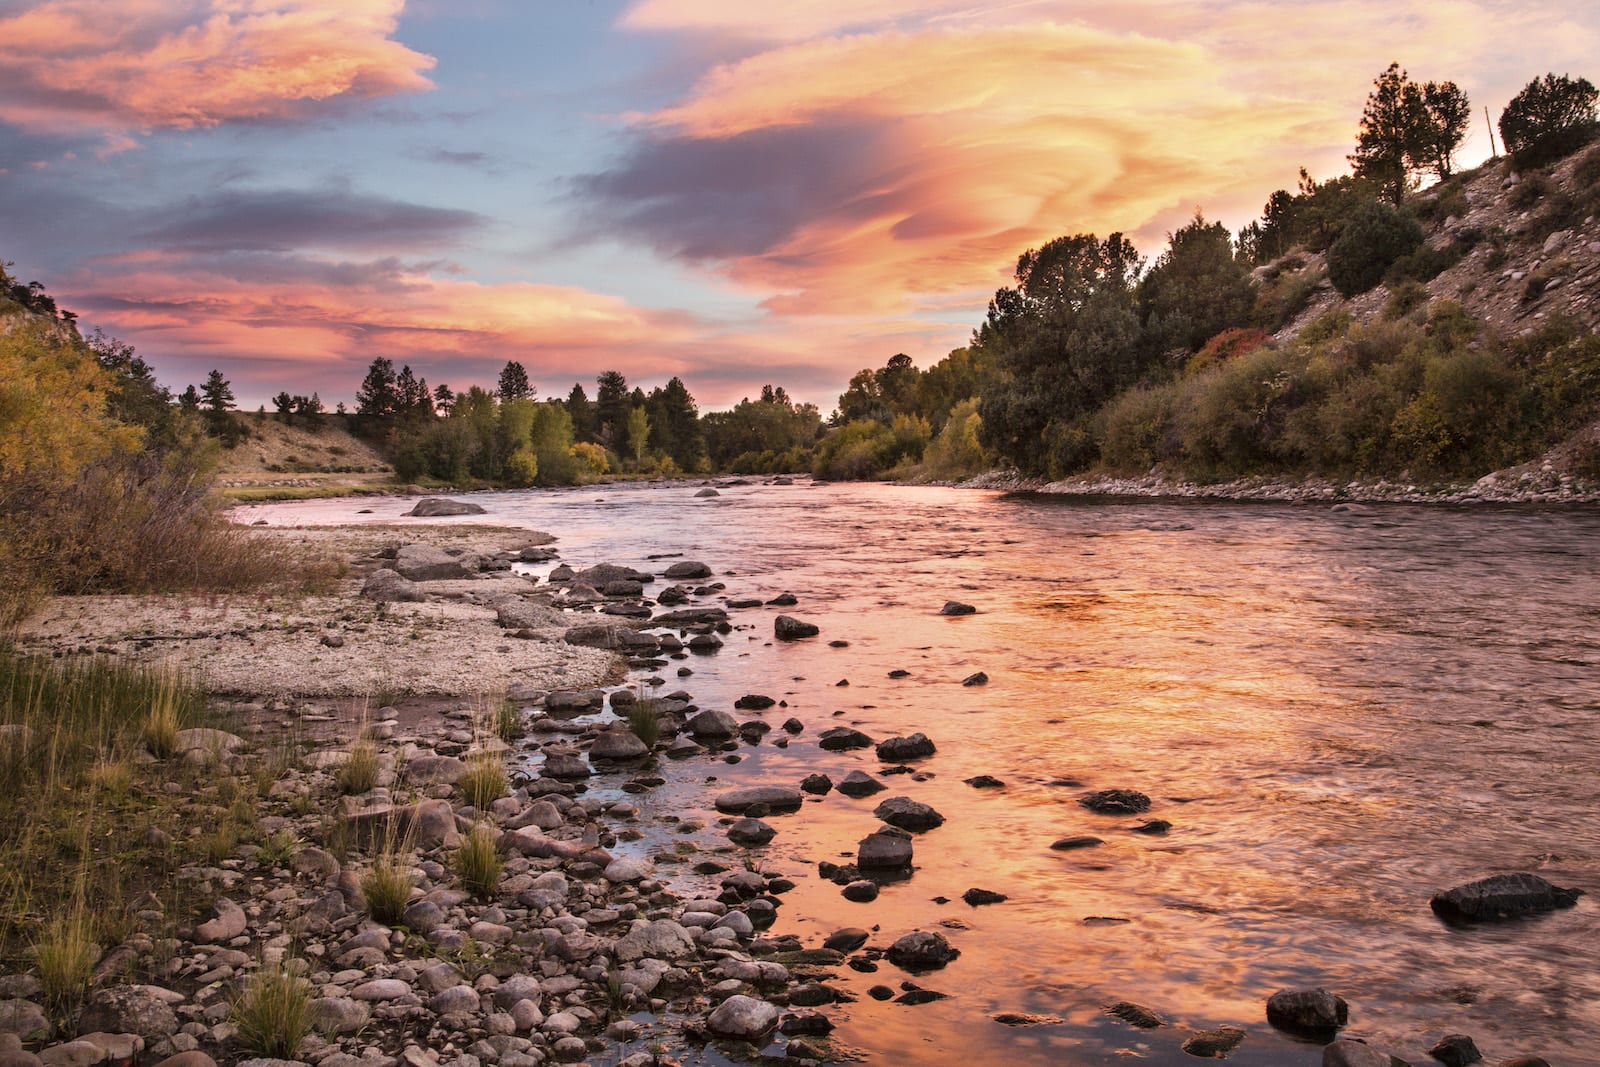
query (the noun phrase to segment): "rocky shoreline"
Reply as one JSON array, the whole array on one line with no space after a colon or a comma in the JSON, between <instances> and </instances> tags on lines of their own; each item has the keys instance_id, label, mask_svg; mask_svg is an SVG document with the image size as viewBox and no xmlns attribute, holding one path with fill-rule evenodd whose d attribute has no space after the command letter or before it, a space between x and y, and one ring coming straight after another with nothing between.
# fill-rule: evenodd
<instances>
[{"instance_id":1,"label":"rocky shoreline","mask_svg":"<svg viewBox=\"0 0 1600 1067\"><path fill-rule=\"evenodd\" d=\"M795 718L768 724L775 700L753 692L734 704L745 716L698 706L688 690L666 692L672 657L715 653L733 627L710 567L682 559L653 574L618 566L557 567L543 584L508 574L511 562L552 557L524 531L436 526L398 538L391 529L294 532L353 555L351 578L307 633L316 650L361 644L381 621L410 607L456 604L493 618L499 648L542 647L572 671L504 689L507 714L479 688L398 700L370 711L289 690L238 704L238 731L189 731L172 759L221 779L256 777L262 792L258 834L219 860L178 871L180 907L152 898L141 902L134 931L98 962L95 987L78 1012L50 1013L31 972L0 974L0 1067L120 1064L354 1067L518 1067L597 1061L635 1067L670 1063L714 1042L719 1058L757 1060L776 1041L785 1060L849 1060L856 1054L832 1041L828 1006L849 1002L835 974L893 966L912 978L873 986L868 995L912 1006L944 997L910 979L941 969L960 953L938 930L837 929L816 944L768 934L794 881L754 858L774 831L765 821L833 788L854 797L887 788L877 777L857 771L836 784L822 775L722 792L678 818L686 828L720 816L729 845L712 850L649 840L634 797L664 785L677 759L734 754L744 742L784 746L808 725ZM910 868L918 835L945 822L938 811L892 795L873 811L883 825L860 841L852 862L822 864L817 871L849 900L867 900ZM265 1059L242 1041L239 1004L255 982L277 970L298 977L309 996L312 1028L288 1060ZM1317 1039L1325 1067L1395 1063L1360 1041L1336 1040L1349 1006L1326 990L1282 990L1263 1006L1272 1027ZM1577 895L1529 875L1459 887L1433 904L1452 920L1488 921L1571 904ZM822 750L873 747L887 775L916 773L938 754L936 741L920 734L877 741L843 725L819 733ZM492 839L501 865L488 889L472 890L461 857L475 835ZM1220 1058L1246 1038L1245 1030L1224 1027L1187 1036L1185 1053ZM1106 790L1080 798L1089 811L1142 812L1151 801L1133 790ZM398 913L380 917L379 874L386 864L403 873ZM1138 1030L1165 1025L1151 1008L1121 1001L1106 1012ZM780 614L772 639L815 640L813 623ZM1471 1039L1454 1034L1432 1054L1443 1063L1470 1063ZM355 789L349 769L364 752L373 760L372 780ZM974 907L1004 902L1005 896L974 887L963 900ZM674 890L680 870L692 870L706 890ZM1024 1027L1050 1021L1012 1012L997 1021ZM92 647L79 633L58 648ZM639 687L616 686L628 670Z\"/></svg>"}]
</instances>

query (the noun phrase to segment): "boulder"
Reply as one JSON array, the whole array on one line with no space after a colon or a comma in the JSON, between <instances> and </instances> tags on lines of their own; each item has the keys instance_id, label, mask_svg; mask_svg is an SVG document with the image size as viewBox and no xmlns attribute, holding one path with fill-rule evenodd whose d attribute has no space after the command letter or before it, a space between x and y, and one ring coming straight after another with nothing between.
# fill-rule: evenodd
<instances>
[{"instance_id":1,"label":"boulder","mask_svg":"<svg viewBox=\"0 0 1600 1067\"><path fill-rule=\"evenodd\" d=\"M845 899L859 903L866 903L875 900L879 894L879 888L876 883L865 879L848 882L842 889L842 895Z\"/></svg>"},{"instance_id":2,"label":"boulder","mask_svg":"<svg viewBox=\"0 0 1600 1067\"><path fill-rule=\"evenodd\" d=\"M369 1024L371 1012L367 1004L345 997L320 997L310 1003L309 1014L312 1025L320 1031L333 1034L355 1033Z\"/></svg>"},{"instance_id":3,"label":"boulder","mask_svg":"<svg viewBox=\"0 0 1600 1067\"><path fill-rule=\"evenodd\" d=\"M759 819L747 817L739 820L729 827L727 835L734 844L746 847L758 847L767 844L776 834L776 830L769 824Z\"/></svg>"},{"instance_id":4,"label":"boulder","mask_svg":"<svg viewBox=\"0 0 1600 1067\"><path fill-rule=\"evenodd\" d=\"M813 624L799 620L787 615L778 615L774 622L774 635L779 640L794 640L817 636L820 632L819 627Z\"/></svg>"},{"instance_id":5,"label":"boulder","mask_svg":"<svg viewBox=\"0 0 1600 1067\"><path fill-rule=\"evenodd\" d=\"M711 577L713 573L710 567L702 561L681 561L668 566L663 573L664 578L671 580L697 580Z\"/></svg>"},{"instance_id":6,"label":"boulder","mask_svg":"<svg viewBox=\"0 0 1600 1067\"><path fill-rule=\"evenodd\" d=\"M693 957L696 953L693 937L685 927L671 920L661 919L652 921L637 921L627 934L615 942L613 951L620 962L630 962L645 958L674 961Z\"/></svg>"},{"instance_id":7,"label":"boulder","mask_svg":"<svg viewBox=\"0 0 1600 1067\"><path fill-rule=\"evenodd\" d=\"M859 770L853 770L836 787L840 793L853 798L863 798L885 790L887 786L876 778Z\"/></svg>"},{"instance_id":8,"label":"boulder","mask_svg":"<svg viewBox=\"0 0 1600 1067\"><path fill-rule=\"evenodd\" d=\"M422 784L441 783L455 785L466 772L467 766L465 762L452 756L430 754L415 757L404 764L401 773L401 780L408 784Z\"/></svg>"},{"instance_id":9,"label":"boulder","mask_svg":"<svg viewBox=\"0 0 1600 1067\"><path fill-rule=\"evenodd\" d=\"M404 577L391 568L379 568L371 573L364 582L360 591L361 597L382 602L419 602L426 599L426 595L418 584Z\"/></svg>"},{"instance_id":10,"label":"boulder","mask_svg":"<svg viewBox=\"0 0 1600 1067\"><path fill-rule=\"evenodd\" d=\"M770 785L738 788L718 795L714 800L714 805L718 811L725 814L742 815L752 808L760 806L770 812L779 813L796 811L802 806L802 797L799 791L783 786Z\"/></svg>"},{"instance_id":11,"label":"boulder","mask_svg":"<svg viewBox=\"0 0 1600 1067\"><path fill-rule=\"evenodd\" d=\"M1466 923L1504 921L1573 906L1583 891L1579 889L1564 889L1528 872L1496 875L1435 894L1430 900L1430 906L1436 915L1447 922Z\"/></svg>"},{"instance_id":12,"label":"boulder","mask_svg":"<svg viewBox=\"0 0 1600 1067\"><path fill-rule=\"evenodd\" d=\"M196 941L203 943L218 943L225 942L239 936L245 932L247 925L247 915L234 901L224 897L217 900L215 905L216 917L197 926L195 930Z\"/></svg>"},{"instance_id":13,"label":"boulder","mask_svg":"<svg viewBox=\"0 0 1600 1067\"><path fill-rule=\"evenodd\" d=\"M973 687L985 685L989 682L989 677L984 671L978 671L964 678L961 684L965 687Z\"/></svg>"},{"instance_id":14,"label":"boulder","mask_svg":"<svg viewBox=\"0 0 1600 1067\"><path fill-rule=\"evenodd\" d=\"M511 595L498 597L490 604L496 610L498 624L504 629L566 629L570 619L561 611L539 600Z\"/></svg>"},{"instance_id":15,"label":"boulder","mask_svg":"<svg viewBox=\"0 0 1600 1067\"><path fill-rule=\"evenodd\" d=\"M601 732L590 747L589 754L590 758L615 762L624 762L642 759L650 754L650 748L627 728L613 728Z\"/></svg>"},{"instance_id":16,"label":"boulder","mask_svg":"<svg viewBox=\"0 0 1600 1067\"><path fill-rule=\"evenodd\" d=\"M800 787L801 791L813 795L825 795L833 789L833 782L828 775L821 773L814 773L801 780Z\"/></svg>"},{"instance_id":17,"label":"boulder","mask_svg":"<svg viewBox=\"0 0 1600 1067\"><path fill-rule=\"evenodd\" d=\"M842 953L850 953L864 946L870 937L869 931L859 928L846 927L839 930L830 935L824 942L823 947L830 950Z\"/></svg>"},{"instance_id":18,"label":"boulder","mask_svg":"<svg viewBox=\"0 0 1600 1067\"><path fill-rule=\"evenodd\" d=\"M889 961L902 969L915 972L942 968L959 956L961 952L952 946L942 934L929 931L916 931L900 938L891 945L886 954Z\"/></svg>"},{"instance_id":19,"label":"boulder","mask_svg":"<svg viewBox=\"0 0 1600 1067\"><path fill-rule=\"evenodd\" d=\"M1227 1054L1235 1049L1246 1038L1246 1032L1239 1028L1223 1026L1213 1030L1196 1032L1180 1046L1183 1051L1195 1057L1217 1059L1226 1058Z\"/></svg>"},{"instance_id":20,"label":"boulder","mask_svg":"<svg viewBox=\"0 0 1600 1067\"><path fill-rule=\"evenodd\" d=\"M1106 1014L1119 1019L1138 1029L1155 1029L1164 1025L1164 1020L1154 1011L1132 1002L1122 1001L1105 1008Z\"/></svg>"},{"instance_id":21,"label":"boulder","mask_svg":"<svg viewBox=\"0 0 1600 1067\"><path fill-rule=\"evenodd\" d=\"M1275 993L1267 1000L1266 1013L1268 1022L1279 1029L1292 1033L1318 1039L1328 1039L1348 1022L1348 1006L1343 998L1322 989L1306 990L1283 990Z\"/></svg>"},{"instance_id":22,"label":"boulder","mask_svg":"<svg viewBox=\"0 0 1600 1067\"><path fill-rule=\"evenodd\" d=\"M418 543L406 545L399 549L395 560L394 569L402 576L414 582L459 579L469 577L476 569L470 568L459 559L432 545Z\"/></svg>"},{"instance_id":23,"label":"boulder","mask_svg":"<svg viewBox=\"0 0 1600 1067\"><path fill-rule=\"evenodd\" d=\"M945 603L938 613L942 616L962 616L975 614L977 609L972 605L952 600Z\"/></svg>"},{"instance_id":24,"label":"boulder","mask_svg":"<svg viewBox=\"0 0 1600 1067\"><path fill-rule=\"evenodd\" d=\"M876 752L879 759L886 762L900 762L931 757L937 750L933 742L924 733L918 732L906 737L896 737L877 743Z\"/></svg>"},{"instance_id":25,"label":"boulder","mask_svg":"<svg viewBox=\"0 0 1600 1067\"><path fill-rule=\"evenodd\" d=\"M908 831L921 832L943 825L944 817L930 806L907 797L892 797L881 802L874 810L874 816L891 825Z\"/></svg>"},{"instance_id":26,"label":"boulder","mask_svg":"<svg viewBox=\"0 0 1600 1067\"><path fill-rule=\"evenodd\" d=\"M121 986L97 990L91 996L78 1021L78 1029L85 1032L98 1031L122 1034L136 1034L152 1042L178 1032L178 1021L172 1007L163 997L166 991L144 986Z\"/></svg>"},{"instance_id":27,"label":"boulder","mask_svg":"<svg viewBox=\"0 0 1600 1067\"><path fill-rule=\"evenodd\" d=\"M714 709L707 709L696 714L686 722L686 729L693 737L716 738L730 737L738 732L738 723L734 716L725 711Z\"/></svg>"},{"instance_id":28,"label":"boulder","mask_svg":"<svg viewBox=\"0 0 1600 1067\"><path fill-rule=\"evenodd\" d=\"M628 655L641 656L653 655L659 648L657 639L652 635L623 624L584 624L567 629L563 639L569 645L615 651Z\"/></svg>"},{"instance_id":29,"label":"boulder","mask_svg":"<svg viewBox=\"0 0 1600 1067\"><path fill-rule=\"evenodd\" d=\"M872 739L860 731L847 727L840 726L829 728L819 735L818 746L829 751L842 751L865 748L872 744Z\"/></svg>"},{"instance_id":30,"label":"boulder","mask_svg":"<svg viewBox=\"0 0 1600 1067\"><path fill-rule=\"evenodd\" d=\"M909 868L913 860L913 845L908 833L892 828L883 828L868 835L858 843L857 866L862 870L891 870Z\"/></svg>"},{"instance_id":31,"label":"boulder","mask_svg":"<svg viewBox=\"0 0 1600 1067\"><path fill-rule=\"evenodd\" d=\"M681 627L705 625L714 625L726 622L728 618L726 610L718 607L695 607L676 610L659 614L652 619L652 626Z\"/></svg>"},{"instance_id":32,"label":"boulder","mask_svg":"<svg viewBox=\"0 0 1600 1067\"><path fill-rule=\"evenodd\" d=\"M609 563L602 563L577 572L574 579L600 589L610 583L620 581L644 584L654 581L654 575L631 568Z\"/></svg>"},{"instance_id":33,"label":"boulder","mask_svg":"<svg viewBox=\"0 0 1600 1067\"><path fill-rule=\"evenodd\" d=\"M1078 802L1081 806L1100 814L1130 815L1142 813L1150 809L1151 803L1149 796L1137 791L1125 789L1109 789L1090 793L1080 798Z\"/></svg>"},{"instance_id":34,"label":"boulder","mask_svg":"<svg viewBox=\"0 0 1600 1067\"><path fill-rule=\"evenodd\" d=\"M694 494L694 498L708 498L719 497L720 493L714 488L707 487L701 489Z\"/></svg>"},{"instance_id":35,"label":"boulder","mask_svg":"<svg viewBox=\"0 0 1600 1067\"><path fill-rule=\"evenodd\" d=\"M1000 903L1005 901L1009 898L1004 894L979 888L970 888L962 894L962 900L971 907L975 907Z\"/></svg>"},{"instance_id":36,"label":"boulder","mask_svg":"<svg viewBox=\"0 0 1600 1067\"><path fill-rule=\"evenodd\" d=\"M779 1008L764 1001L741 994L735 994L722 1002L710 1015L707 1021L707 1029L716 1036L756 1042L771 1032L778 1022L780 1014Z\"/></svg>"},{"instance_id":37,"label":"boulder","mask_svg":"<svg viewBox=\"0 0 1600 1067\"><path fill-rule=\"evenodd\" d=\"M25 1041L47 1039L53 1032L53 1026L40 1005L28 1000L18 998L0 999L0 1034L13 1034Z\"/></svg>"},{"instance_id":38,"label":"boulder","mask_svg":"<svg viewBox=\"0 0 1600 1067\"><path fill-rule=\"evenodd\" d=\"M1394 1060L1387 1054L1381 1052L1362 1042L1354 1040L1339 1040L1325 1047L1321 1061L1321 1067L1390 1067Z\"/></svg>"},{"instance_id":39,"label":"boulder","mask_svg":"<svg viewBox=\"0 0 1600 1067\"><path fill-rule=\"evenodd\" d=\"M391 978L369 980L357 985L348 992L351 999L366 1002L382 1002L400 999L411 994L411 987L403 980Z\"/></svg>"},{"instance_id":40,"label":"boulder","mask_svg":"<svg viewBox=\"0 0 1600 1067\"><path fill-rule=\"evenodd\" d=\"M486 514L485 509L477 504L438 497L426 497L417 501L413 508L403 515L415 517L445 517L467 515Z\"/></svg>"},{"instance_id":41,"label":"boulder","mask_svg":"<svg viewBox=\"0 0 1600 1067\"><path fill-rule=\"evenodd\" d=\"M761 694L746 694L735 701L734 708L741 710L749 710L760 711L768 709L776 704L774 698Z\"/></svg>"},{"instance_id":42,"label":"boulder","mask_svg":"<svg viewBox=\"0 0 1600 1067\"><path fill-rule=\"evenodd\" d=\"M1470 1036L1462 1034L1452 1034L1444 1037L1428 1050L1429 1055L1449 1067L1467 1067L1482 1060L1481 1054Z\"/></svg>"}]
</instances>

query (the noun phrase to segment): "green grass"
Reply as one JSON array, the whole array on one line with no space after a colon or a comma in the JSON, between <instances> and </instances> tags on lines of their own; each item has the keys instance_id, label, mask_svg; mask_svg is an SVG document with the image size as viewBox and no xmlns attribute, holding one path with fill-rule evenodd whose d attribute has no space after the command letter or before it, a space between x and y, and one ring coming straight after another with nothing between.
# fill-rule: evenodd
<instances>
[{"instance_id":1,"label":"green grass","mask_svg":"<svg viewBox=\"0 0 1600 1067\"><path fill-rule=\"evenodd\" d=\"M406 905L409 901L412 887L410 866L406 859L409 850L392 843L382 850L362 877L360 884L369 914L376 921L389 927L401 924Z\"/></svg>"},{"instance_id":2,"label":"green grass","mask_svg":"<svg viewBox=\"0 0 1600 1067\"><path fill-rule=\"evenodd\" d=\"M374 788L377 782L379 768L376 750L370 742L360 741L352 747L345 762L340 766L336 776L341 792L352 795L363 794Z\"/></svg>"},{"instance_id":3,"label":"green grass","mask_svg":"<svg viewBox=\"0 0 1600 1067\"><path fill-rule=\"evenodd\" d=\"M80 1001L88 987L93 970L100 957L100 946L96 939L94 918L85 908L79 906L51 921L32 944L32 954L46 1001L59 1009L69 1007Z\"/></svg>"},{"instance_id":4,"label":"green grass","mask_svg":"<svg viewBox=\"0 0 1600 1067\"><path fill-rule=\"evenodd\" d=\"M653 748L659 739L661 730L657 712L657 701L653 699L638 699L628 708L628 721L631 732L644 744Z\"/></svg>"},{"instance_id":5,"label":"green grass","mask_svg":"<svg viewBox=\"0 0 1600 1067\"><path fill-rule=\"evenodd\" d=\"M310 1009L312 994L309 984L291 972L287 965L282 962L263 966L251 977L245 990L232 1007L232 1020L245 1051L264 1057L292 1060L296 1057L305 1038L311 1032Z\"/></svg>"}]
</instances>

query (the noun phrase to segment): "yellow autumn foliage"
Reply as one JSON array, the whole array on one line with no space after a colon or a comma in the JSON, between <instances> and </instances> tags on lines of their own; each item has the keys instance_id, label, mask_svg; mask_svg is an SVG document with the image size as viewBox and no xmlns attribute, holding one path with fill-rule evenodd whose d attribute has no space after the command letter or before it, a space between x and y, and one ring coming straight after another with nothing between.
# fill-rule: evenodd
<instances>
[{"instance_id":1,"label":"yellow autumn foliage","mask_svg":"<svg viewBox=\"0 0 1600 1067\"><path fill-rule=\"evenodd\" d=\"M107 412L107 396L114 383L111 375L97 364L91 352L60 326L29 316L12 316L0 321L0 494L8 482L59 483L74 478L84 467L117 451L138 449L142 435L140 428L120 423Z\"/></svg>"}]
</instances>

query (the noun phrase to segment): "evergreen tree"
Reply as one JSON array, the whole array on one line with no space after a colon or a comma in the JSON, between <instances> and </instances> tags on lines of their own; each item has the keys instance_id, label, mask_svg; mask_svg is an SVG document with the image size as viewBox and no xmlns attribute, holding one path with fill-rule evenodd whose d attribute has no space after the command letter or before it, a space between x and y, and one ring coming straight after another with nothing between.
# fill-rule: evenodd
<instances>
[{"instance_id":1,"label":"evergreen tree","mask_svg":"<svg viewBox=\"0 0 1600 1067\"><path fill-rule=\"evenodd\" d=\"M536 390L531 386L526 370L520 362L508 361L500 373L496 392L502 401L529 399L535 395Z\"/></svg>"},{"instance_id":2,"label":"evergreen tree","mask_svg":"<svg viewBox=\"0 0 1600 1067\"><path fill-rule=\"evenodd\" d=\"M631 399L625 378L619 371L605 371L597 377L597 396L595 402L598 440L603 444L620 454L626 450L626 422L631 405Z\"/></svg>"},{"instance_id":3,"label":"evergreen tree","mask_svg":"<svg viewBox=\"0 0 1600 1067\"><path fill-rule=\"evenodd\" d=\"M675 376L659 391L658 415L652 415L652 426L659 424L663 427L664 449L682 470L691 471L699 469L705 460L705 445L696 403L681 379Z\"/></svg>"},{"instance_id":4,"label":"evergreen tree","mask_svg":"<svg viewBox=\"0 0 1600 1067\"><path fill-rule=\"evenodd\" d=\"M593 405L580 383L575 383L565 402L565 407L572 423L572 432L575 441L592 443L598 440L598 421Z\"/></svg>"},{"instance_id":5,"label":"evergreen tree","mask_svg":"<svg viewBox=\"0 0 1600 1067\"><path fill-rule=\"evenodd\" d=\"M441 415L448 416L454 403L455 395L447 384L442 383L433 390L433 401L435 410Z\"/></svg>"},{"instance_id":6,"label":"evergreen tree","mask_svg":"<svg viewBox=\"0 0 1600 1067\"><path fill-rule=\"evenodd\" d=\"M375 419L385 419L393 416L397 408L396 373L392 361L384 357L377 357L371 363L364 379L356 393L357 415Z\"/></svg>"},{"instance_id":7,"label":"evergreen tree","mask_svg":"<svg viewBox=\"0 0 1600 1067\"><path fill-rule=\"evenodd\" d=\"M1199 212L1188 225L1169 235L1169 246L1141 282L1138 291L1141 318L1154 355L1175 348L1191 354L1224 329L1247 323L1255 298L1247 267L1234 254L1227 229L1220 223L1208 224Z\"/></svg>"}]
</instances>

